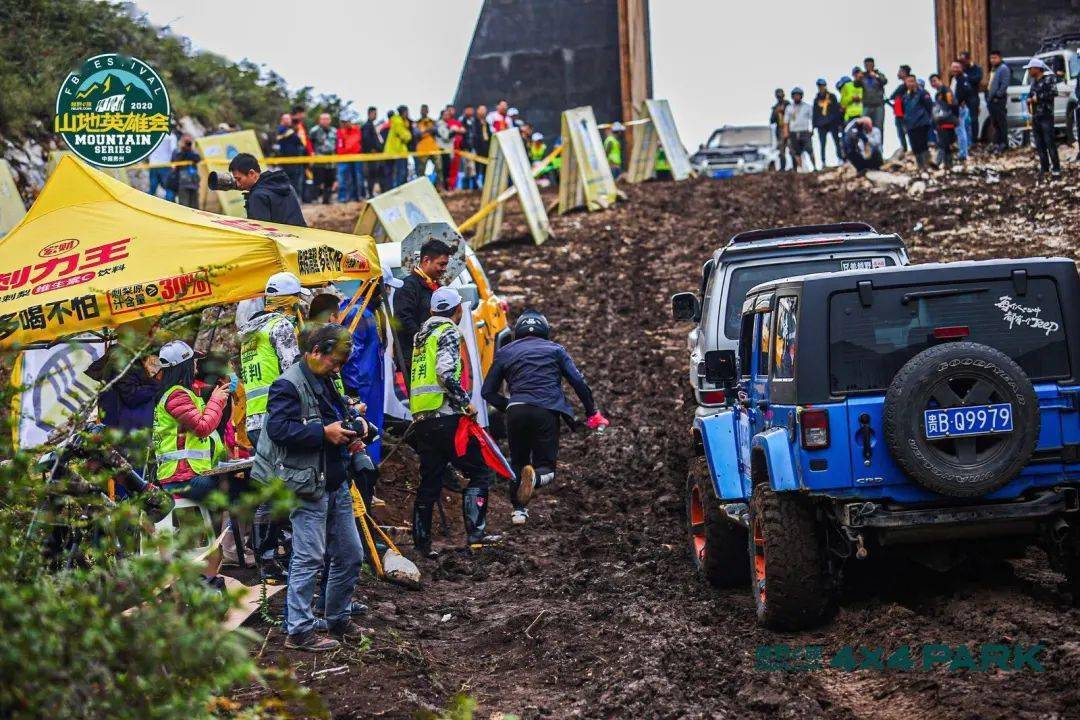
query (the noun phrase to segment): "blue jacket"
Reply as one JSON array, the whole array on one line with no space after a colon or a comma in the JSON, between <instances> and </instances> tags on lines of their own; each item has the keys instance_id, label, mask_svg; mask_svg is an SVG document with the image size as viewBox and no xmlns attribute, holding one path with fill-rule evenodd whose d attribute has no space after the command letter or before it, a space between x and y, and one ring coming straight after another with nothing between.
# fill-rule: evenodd
<instances>
[{"instance_id":1,"label":"blue jacket","mask_svg":"<svg viewBox=\"0 0 1080 720\"><path fill-rule=\"evenodd\" d=\"M353 348L351 354L342 369L341 378L348 394L356 397L368 407L364 417L381 429L383 425L384 415L384 375L383 352L374 315L370 310L365 310L353 334ZM381 440L368 446L368 454L374 463L379 464L381 456ZM356 314L357 309L355 305L341 323L349 328ZM349 301L345 299L340 306L343 311Z\"/></svg>"},{"instance_id":2,"label":"blue jacket","mask_svg":"<svg viewBox=\"0 0 1080 720\"><path fill-rule=\"evenodd\" d=\"M325 439L323 427L346 418L346 409L344 401L328 377L316 377L305 365L304 371L311 386L318 396L322 420L321 424L305 424L299 395L296 389L288 380L281 378L274 381L269 390L267 416L264 430L274 442L283 447L305 452L313 452L323 448L325 455L327 492L334 492L347 478L347 447L329 444Z\"/></svg>"},{"instance_id":3,"label":"blue jacket","mask_svg":"<svg viewBox=\"0 0 1080 720\"><path fill-rule=\"evenodd\" d=\"M903 96L902 101L904 113L904 127L908 130L924 127L933 127L933 103L929 94L924 90L920 89L913 92L906 92Z\"/></svg>"},{"instance_id":4,"label":"blue jacket","mask_svg":"<svg viewBox=\"0 0 1080 720\"><path fill-rule=\"evenodd\" d=\"M523 403L560 413L573 422L573 410L562 389L561 381L565 377L574 389L585 408L586 415L591 416L596 410L591 390L564 348L558 344L542 338L528 337L509 343L497 352L482 388L482 397L497 409L505 411L510 403ZM508 386L509 398L500 393L504 380Z\"/></svg>"}]
</instances>

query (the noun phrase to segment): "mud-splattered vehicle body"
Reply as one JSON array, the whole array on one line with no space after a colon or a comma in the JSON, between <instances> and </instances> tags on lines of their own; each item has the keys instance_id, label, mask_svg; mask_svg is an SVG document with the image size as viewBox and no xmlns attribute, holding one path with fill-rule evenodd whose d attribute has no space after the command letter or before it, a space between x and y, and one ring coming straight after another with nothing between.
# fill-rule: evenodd
<instances>
[{"instance_id":1,"label":"mud-splattered vehicle body","mask_svg":"<svg viewBox=\"0 0 1080 720\"><path fill-rule=\"evenodd\" d=\"M702 572L713 583L732 583L748 575L761 623L776 630L809 627L827 617L845 563L894 549L941 563L962 549L1012 550L1040 543L1080 596L1080 384L1080 280L1073 260L1041 258L926 265L801 276L758 285L746 293L738 352L718 351L705 359L709 377L737 392L725 411L697 420L706 461L687 486L691 549Z\"/></svg>"}]
</instances>

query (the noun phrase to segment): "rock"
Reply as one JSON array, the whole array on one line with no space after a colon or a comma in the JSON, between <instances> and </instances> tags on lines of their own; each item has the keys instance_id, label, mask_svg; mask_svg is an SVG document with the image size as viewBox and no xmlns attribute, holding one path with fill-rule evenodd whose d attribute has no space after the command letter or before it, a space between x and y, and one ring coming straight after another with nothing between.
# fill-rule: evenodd
<instances>
[{"instance_id":1,"label":"rock","mask_svg":"<svg viewBox=\"0 0 1080 720\"><path fill-rule=\"evenodd\" d=\"M917 197L922 196L926 190L926 181L919 180L911 183L907 188L907 192L910 196Z\"/></svg>"},{"instance_id":2,"label":"rock","mask_svg":"<svg viewBox=\"0 0 1080 720\"><path fill-rule=\"evenodd\" d=\"M909 175L901 173L891 173L874 170L870 170L865 173L866 179L878 185L885 186L893 185L901 187L906 187L910 184L912 179Z\"/></svg>"}]
</instances>

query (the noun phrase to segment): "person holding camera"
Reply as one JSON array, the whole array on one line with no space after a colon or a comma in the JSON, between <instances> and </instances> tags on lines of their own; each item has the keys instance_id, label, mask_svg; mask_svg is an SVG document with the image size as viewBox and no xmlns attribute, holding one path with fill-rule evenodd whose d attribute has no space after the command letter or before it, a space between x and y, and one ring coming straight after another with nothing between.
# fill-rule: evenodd
<instances>
[{"instance_id":1,"label":"person holding camera","mask_svg":"<svg viewBox=\"0 0 1080 720\"><path fill-rule=\"evenodd\" d=\"M461 383L463 364L461 353L461 336L457 326L462 317L461 298L454 288L442 287L433 292L430 303L431 317L424 322L415 338L412 354L410 393L414 447L420 459L420 480L413 511L413 541L418 553L432 560L439 555L431 547L431 528L434 505L438 501L450 464L458 469L469 481L463 493L462 509L467 541L470 546L484 545L499 538L485 533L489 488L495 474L484 462L478 442L469 437L463 455L457 452L455 438L462 415L474 416L476 411Z\"/></svg>"},{"instance_id":2,"label":"person holding camera","mask_svg":"<svg viewBox=\"0 0 1080 720\"><path fill-rule=\"evenodd\" d=\"M307 226L301 208L299 199L287 175L281 170L262 171L257 159L249 153L239 153L230 161L229 170L232 176L232 183L222 183L214 173L210 189L237 189L245 192L245 203L247 215L250 219L303 227Z\"/></svg>"},{"instance_id":3,"label":"person holding camera","mask_svg":"<svg viewBox=\"0 0 1080 720\"><path fill-rule=\"evenodd\" d=\"M189 162L189 165L173 167L175 177L170 184L175 185L176 200L179 204L196 209L199 207L199 180L198 165L201 161L201 155L194 150L193 139L191 135L186 134L181 137L180 147L172 155L172 162Z\"/></svg>"},{"instance_id":4,"label":"person holding camera","mask_svg":"<svg viewBox=\"0 0 1080 720\"><path fill-rule=\"evenodd\" d=\"M293 536L286 605L286 647L315 652L338 648L338 640L316 634L317 622L312 608L317 577L328 554L330 562L325 597L325 620L328 633L342 639L360 638L360 630L351 619L352 599L363 560L363 549L354 518L348 479L350 448L357 440L358 433L348 428L349 414L347 405L332 379L352 352L349 330L334 323L306 329L301 335L302 359L283 373L270 387L266 425L258 441L252 477L264 482L280 476L300 501L290 515Z\"/></svg>"}]
</instances>

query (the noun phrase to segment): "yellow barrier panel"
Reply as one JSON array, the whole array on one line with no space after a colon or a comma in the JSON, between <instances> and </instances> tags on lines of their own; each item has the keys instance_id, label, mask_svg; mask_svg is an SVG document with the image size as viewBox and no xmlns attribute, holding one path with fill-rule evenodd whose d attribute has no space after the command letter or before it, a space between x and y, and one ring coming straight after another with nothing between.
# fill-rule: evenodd
<instances>
[{"instance_id":1,"label":"yellow barrier panel","mask_svg":"<svg viewBox=\"0 0 1080 720\"><path fill-rule=\"evenodd\" d=\"M0 237L5 234L19 222L26 213L26 208L17 188L10 166L6 160L0 159Z\"/></svg>"},{"instance_id":2,"label":"yellow barrier panel","mask_svg":"<svg viewBox=\"0 0 1080 720\"><path fill-rule=\"evenodd\" d=\"M674 180L683 180L689 177L692 173L689 157L676 129L668 100L646 100L639 112L643 117L636 121L645 125L634 133L634 140L627 173L627 181L633 183L641 182L655 176L655 164L659 148L663 147Z\"/></svg>"},{"instance_id":3,"label":"yellow barrier panel","mask_svg":"<svg viewBox=\"0 0 1080 720\"><path fill-rule=\"evenodd\" d=\"M242 131L201 137L196 140L198 150L204 161L200 166L200 194L206 193L201 199L201 206L211 210L207 201L209 193L206 183L209 165L219 172L226 172L228 164L234 156L240 153L250 153L258 159L261 165L265 162L260 145L253 130ZM247 217L245 200L241 191L214 191L222 214L243 218Z\"/></svg>"},{"instance_id":4,"label":"yellow barrier panel","mask_svg":"<svg viewBox=\"0 0 1080 720\"><path fill-rule=\"evenodd\" d=\"M483 204L480 210L462 223L458 228L461 234L471 229L493 212L505 201L517 194L517 187L512 185L487 204ZM561 155L563 148L561 144L533 167L532 176L534 180L548 167L557 156Z\"/></svg>"},{"instance_id":5,"label":"yellow barrier panel","mask_svg":"<svg viewBox=\"0 0 1080 720\"><path fill-rule=\"evenodd\" d=\"M614 180L603 150L602 142L592 108L587 106L563 111L561 129L564 151L564 160L560 174L559 214L584 205L590 211L607 208L615 202L617 195Z\"/></svg>"},{"instance_id":6,"label":"yellow barrier panel","mask_svg":"<svg viewBox=\"0 0 1080 720\"><path fill-rule=\"evenodd\" d=\"M550 236L550 226L520 132L515 127L494 134L490 147L488 167L485 178L481 201L482 207L487 206L503 195L511 179L518 196L533 238L537 245L542 243ZM504 200L480 220L470 244L474 250L498 239L501 226Z\"/></svg>"},{"instance_id":7,"label":"yellow barrier panel","mask_svg":"<svg viewBox=\"0 0 1080 720\"><path fill-rule=\"evenodd\" d=\"M371 235L378 242L402 242L416 224L428 222L445 222L456 229L456 223L433 185L427 177L418 177L412 181L366 201L353 232L359 235Z\"/></svg>"}]
</instances>

